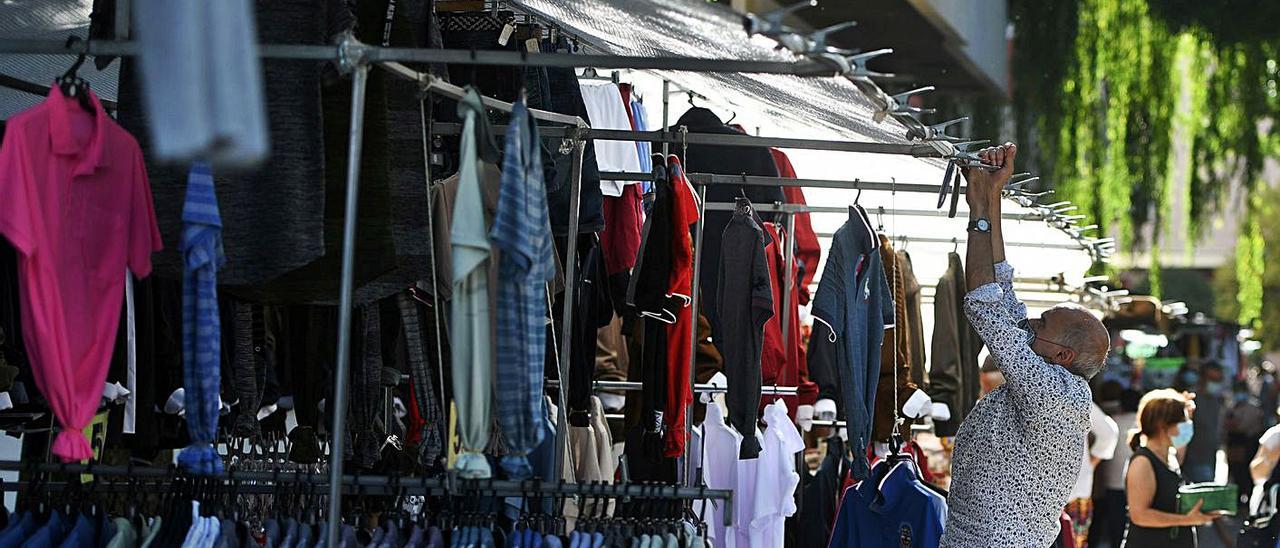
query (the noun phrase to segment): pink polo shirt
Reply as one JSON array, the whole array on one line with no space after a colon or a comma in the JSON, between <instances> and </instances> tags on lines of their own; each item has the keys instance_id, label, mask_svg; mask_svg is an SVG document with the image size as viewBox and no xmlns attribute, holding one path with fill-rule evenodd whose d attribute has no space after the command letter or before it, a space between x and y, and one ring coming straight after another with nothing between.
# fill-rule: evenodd
<instances>
[{"instance_id":1,"label":"pink polo shirt","mask_svg":"<svg viewBox=\"0 0 1280 548\"><path fill-rule=\"evenodd\" d=\"M81 432L97 411L113 350L122 304L126 266L141 278L151 273L150 253L162 249L141 151L134 138L105 114L96 96L90 95L95 112L89 113L55 86L44 102L11 118L0 151L0 232L17 250L24 338L38 387L49 402L62 428L51 450L67 462L92 458L91 448Z\"/></svg>"}]
</instances>

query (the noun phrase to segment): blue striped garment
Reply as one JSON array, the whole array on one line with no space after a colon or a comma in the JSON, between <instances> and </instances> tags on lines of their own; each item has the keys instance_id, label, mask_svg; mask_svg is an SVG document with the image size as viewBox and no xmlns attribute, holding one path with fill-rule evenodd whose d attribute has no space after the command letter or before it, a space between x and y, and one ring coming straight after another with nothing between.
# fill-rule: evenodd
<instances>
[{"instance_id":1,"label":"blue striped garment","mask_svg":"<svg viewBox=\"0 0 1280 548\"><path fill-rule=\"evenodd\" d=\"M525 479L533 474L526 456L535 449L544 436L542 398L546 350L547 308L545 286L554 276L554 249L546 199L538 132L523 101L514 105L505 144L505 154L499 198L490 240L500 252L496 318L496 400L499 423L510 454L501 463L511 479Z\"/></svg>"},{"instance_id":2,"label":"blue striped garment","mask_svg":"<svg viewBox=\"0 0 1280 548\"><path fill-rule=\"evenodd\" d=\"M216 289L216 272L225 262L222 244L220 219L211 171L208 165L196 162L190 169L184 207L181 247L184 263L182 304L185 406L188 429L192 443L179 454L178 463L189 472L201 474L222 472L222 460L212 445L216 438L219 414L220 364L220 325Z\"/></svg>"},{"instance_id":3,"label":"blue striped garment","mask_svg":"<svg viewBox=\"0 0 1280 548\"><path fill-rule=\"evenodd\" d=\"M640 163L640 171L646 173L652 172L652 144L647 141L636 141L636 145ZM633 125L636 131L648 131L648 127L647 116L645 112L643 103L632 100L631 106ZM642 181L642 189L644 194L648 194L652 192L652 181Z\"/></svg>"}]
</instances>

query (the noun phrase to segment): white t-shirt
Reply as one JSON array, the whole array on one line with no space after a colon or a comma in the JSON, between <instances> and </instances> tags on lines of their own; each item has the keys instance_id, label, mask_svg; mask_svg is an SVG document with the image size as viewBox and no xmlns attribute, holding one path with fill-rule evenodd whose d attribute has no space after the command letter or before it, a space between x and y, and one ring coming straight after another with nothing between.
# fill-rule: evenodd
<instances>
[{"instance_id":1,"label":"white t-shirt","mask_svg":"<svg viewBox=\"0 0 1280 548\"><path fill-rule=\"evenodd\" d=\"M764 416L767 428L764 434L761 453L755 464L755 471L751 476L755 481L752 517L750 528L740 527L738 547L778 547L784 544L785 519L796 512L794 493L801 479L795 469L796 453L804 449L804 442L797 429L789 418L787 407L781 399L765 407ZM753 461L739 461L745 464Z\"/></svg>"},{"instance_id":2,"label":"white t-shirt","mask_svg":"<svg viewBox=\"0 0 1280 548\"><path fill-rule=\"evenodd\" d=\"M742 524L741 519L747 514L742 509L751 507L743 500L748 500L743 492L738 490L743 482L739 481L738 458L742 437L736 430L725 424L720 403L714 402L707 405L706 416L704 423L703 466L705 483L708 488L734 490L734 525L726 527L723 523L723 501L712 501L707 523L710 525L709 535L717 547L734 548L736 537L735 528Z\"/></svg>"},{"instance_id":3,"label":"white t-shirt","mask_svg":"<svg viewBox=\"0 0 1280 548\"><path fill-rule=\"evenodd\" d=\"M1114 420L1123 439L1120 440L1111 459L1101 464L1103 481L1105 489L1123 491L1125 487L1125 473L1128 462L1133 453L1127 442L1129 433L1136 428L1136 412L1123 412L1115 415Z\"/></svg>"},{"instance_id":4,"label":"white t-shirt","mask_svg":"<svg viewBox=\"0 0 1280 548\"><path fill-rule=\"evenodd\" d=\"M1092 494L1094 474L1094 467L1091 462L1091 458L1106 460L1113 458L1119 439L1119 430L1115 421L1108 417L1096 403L1090 402L1090 431L1094 437L1094 443L1084 452L1081 469L1071 493L1071 499L1091 498Z\"/></svg>"},{"instance_id":5,"label":"white t-shirt","mask_svg":"<svg viewBox=\"0 0 1280 548\"><path fill-rule=\"evenodd\" d=\"M1259 440L1260 445L1264 446L1270 450L1275 450L1280 447L1280 425L1276 425L1271 427L1265 431Z\"/></svg>"},{"instance_id":6,"label":"white t-shirt","mask_svg":"<svg viewBox=\"0 0 1280 548\"><path fill-rule=\"evenodd\" d=\"M1273 451L1280 447L1280 425L1276 425L1271 427L1264 432L1259 440L1261 446ZM1264 494L1265 482L1256 482L1254 487L1250 501L1250 507L1251 513L1257 513L1259 510L1259 506L1265 497Z\"/></svg>"},{"instance_id":7,"label":"white t-shirt","mask_svg":"<svg viewBox=\"0 0 1280 548\"><path fill-rule=\"evenodd\" d=\"M593 129L631 130L632 126L618 86L612 83L598 84L580 83L581 94ZM597 140L593 142L598 169L603 172L641 172L638 151L633 141ZM620 196L625 185L635 181L601 181L602 195L614 197Z\"/></svg>"},{"instance_id":8,"label":"white t-shirt","mask_svg":"<svg viewBox=\"0 0 1280 548\"><path fill-rule=\"evenodd\" d=\"M796 513L794 497L800 478L795 468L795 454L804 449L803 438L789 418L785 403L778 401L767 406L764 413L767 430L762 434L756 430L762 448L758 459L738 459L742 436L724 423L724 411L717 402L707 406L703 459L705 482L709 489L733 489L734 526L724 527L721 503L711 504L708 521L710 535L716 547L739 548L771 548L784 545L785 518Z\"/></svg>"}]
</instances>

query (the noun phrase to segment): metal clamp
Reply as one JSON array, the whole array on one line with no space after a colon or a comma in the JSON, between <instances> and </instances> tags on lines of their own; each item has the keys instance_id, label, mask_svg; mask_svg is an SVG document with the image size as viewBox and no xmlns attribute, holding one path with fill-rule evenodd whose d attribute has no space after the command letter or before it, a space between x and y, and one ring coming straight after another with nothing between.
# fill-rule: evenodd
<instances>
[{"instance_id":1,"label":"metal clamp","mask_svg":"<svg viewBox=\"0 0 1280 548\"><path fill-rule=\"evenodd\" d=\"M964 138L947 134L946 129L950 127L969 120L970 118L966 116L936 124L927 125L925 135L921 138L924 140L943 140L955 143L966 142Z\"/></svg>"},{"instance_id":2,"label":"metal clamp","mask_svg":"<svg viewBox=\"0 0 1280 548\"><path fill-rule=\"evenodd\" d=\"M911 116L915 116L923 114L934 114L937 109L929 108L915 107L910 105L909 101L912 96L934 91L936 90L935 86L926 86L908 91L889 96L893 101L893 106L889 109L893 114Z\"/></svg>"},{"instance_id":3,"label":"metal clamp","mask_svg":"<svg viewBox=\"0 0 1280 548\"><path fill-rule=\"evenodd\" d=\"M345 31L339 37L337 43L338 50L337 59L337 69L343 74L350 74L358 67L367 64L368 51L367 46L358 40L351 31Z\"/></svg>"},{"instance_id":4,"label":"metal clamp","mask_svg":"<svg viewBox=\"0 0 1280 548\"><path fill-rule=\"evenodd\" d=\"M873 77L879 77L890 78L896 75L892 73L883 73L869 69L866 63L872 59L893 53L893 48L883 48L878 50L852 55L846 58L851 66L851 70L843 75L852 79L857 78L863 79Z\"/></svg>"},{"instance_id":5,"label":"metal clamp","mask_svg":"<svg viewBox=\"0 0 1280 548\"><path fill-rule=\"evenodd\" d=\"M832 47L827 43L827 39L830 34L851 28L857 26L857 22L852 20L833 25L813 32L809 36L810 45L812 49L806 53L814 54L827 53L846 55L856 55L858 51Z\"/></svg>"},{"instance_id":6,"label":"metal clamp","mask_svg":"<svg viewBox=\"0 0 1280 548\"><path fill-rule=\"evenodd\" d=\"M816 0L809 0L778 9L759 15L749 13L743 16L743 23L744 29L750 37L758 34L773 39L778 42L780 48L785 48L797 53L805 53L813 51L812 41L791 28L783 24L783 20L788 16L803 9L818 5Z\"/></svg>"}]
</instances>

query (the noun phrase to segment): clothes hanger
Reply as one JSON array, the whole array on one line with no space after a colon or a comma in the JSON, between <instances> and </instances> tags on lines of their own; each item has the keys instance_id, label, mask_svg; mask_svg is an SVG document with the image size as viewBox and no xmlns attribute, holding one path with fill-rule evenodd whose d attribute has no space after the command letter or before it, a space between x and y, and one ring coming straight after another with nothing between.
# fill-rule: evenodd
<instances>
[{"instance_id":1,"label":"clothes hanger","mask_svg":"<svg viewBox=\"0 0 1280 548\"><path fill-rule=\"evenodd\" d=\"M611 71L610 75L606 76L600 75L594 67L587 67L578 78L579 80L602 81L607 81L616 84L620 83L620 75L619 71Z\"/></svg>"},{"instance_id":2,"label":"clothes hanger","mask_svg":"<svg viewBox=\"0 0 1280 548\"><path fill-rule=\"evenodd\" d=\"M77 71L87 58L86 53L80 53L70 68L55 80L64 96L75 98L83 109L93 114L94 108L89 96L89 82L77 76ZM74 45L84 40L78 36L72 35L65 41L65 48L69 49Z\"/></svg>"}]
</instances>

